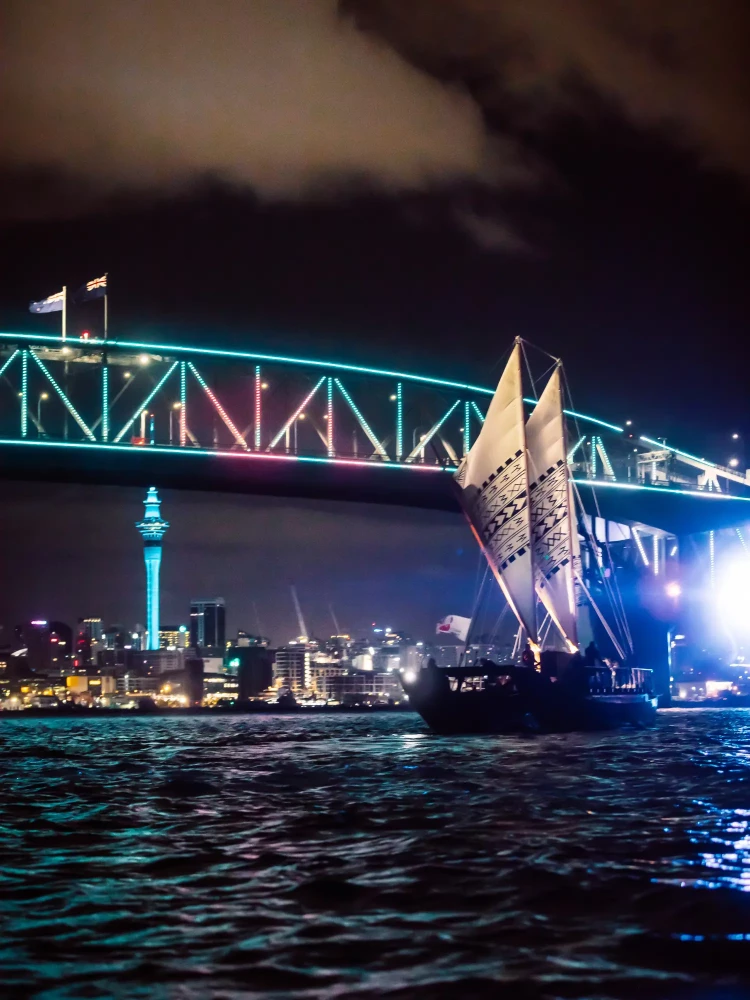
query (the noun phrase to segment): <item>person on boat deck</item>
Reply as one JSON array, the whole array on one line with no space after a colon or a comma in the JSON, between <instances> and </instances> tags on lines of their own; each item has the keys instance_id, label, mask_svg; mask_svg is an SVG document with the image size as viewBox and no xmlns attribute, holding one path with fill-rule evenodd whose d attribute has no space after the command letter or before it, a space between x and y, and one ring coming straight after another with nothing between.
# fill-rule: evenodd
<instances>
[{"instance_id":1,"label":"person on boat deck","mask_svg":"<svg viewBox=\"0 0 750 1000\"><path fill-rule=\"evenodd\" d=\"M448 690L450 686L446 674L438 667L434 657L429 657L427 667L427 676L433 689Z\"/></svg>"},{"instance_id":2,"label":"person on boat deck","mask_svg":"<svg viewBox=\"0 0 750 1000\"><path fill-rule=\"evenodd\" d=\"M584 660L585 665L590 666L595 666L603 662L602 656L597 647L593 639L592 639L585 649Z\"/></svg>"}]
</instances>

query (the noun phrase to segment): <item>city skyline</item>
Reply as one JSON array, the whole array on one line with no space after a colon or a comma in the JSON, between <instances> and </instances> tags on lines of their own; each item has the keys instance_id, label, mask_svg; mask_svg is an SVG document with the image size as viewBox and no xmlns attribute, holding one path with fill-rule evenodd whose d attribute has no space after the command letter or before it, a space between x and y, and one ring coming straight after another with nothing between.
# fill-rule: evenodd
<instances>
[{"instance_id":1,"label":"city skyline","mask_svg":"<svg viewBox=\"0 0 750 1000\"><path fill-rule=\"evenodd\" d=\"M161 624L189 624L190 604L195 598L221 595L226 598L228 638L242 628L253 634L260 630L276 644L285 643L299 632L289 586L296 585L309 630L321 638L335 633L331 605L343 631L363 635L375 622L431 640L437 623L446 613L471 614L479 560L471 536L460 515L334 502L299 501L159 489L159 493L170 528L164 542L161 570ZM48 484L41 493L35 483L5 483L4 498L7 515L0 525L0 544L7 576L15 585L5 590L0 616L2 645L18 622L40 617L75 624L80 617L101 616L105 625L145 623L146 607L143 546L133 528L144 493L143 489ZM95 512L106 505L108 518L98 521ZM86 535L79 533L82 522L89 525Z\"/></svg>"}]
</instances>

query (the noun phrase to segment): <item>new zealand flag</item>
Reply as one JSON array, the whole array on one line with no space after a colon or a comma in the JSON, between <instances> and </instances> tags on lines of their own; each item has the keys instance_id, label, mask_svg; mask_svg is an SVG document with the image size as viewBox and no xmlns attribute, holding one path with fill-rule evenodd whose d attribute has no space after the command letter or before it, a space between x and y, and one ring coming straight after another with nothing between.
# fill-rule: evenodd
<instances>
[{"instance_id":1,"label":"new zealand flag","mask_svg":"<svg viewBox=\"0 0 750 1000\"><path fill-rule=\"evenodd\" d=\"M107 292L107 275L100 277L88 282L78 290L75 296L75 301L80 302L87 301L104 297Z\"/></svg>"}]
</instances>

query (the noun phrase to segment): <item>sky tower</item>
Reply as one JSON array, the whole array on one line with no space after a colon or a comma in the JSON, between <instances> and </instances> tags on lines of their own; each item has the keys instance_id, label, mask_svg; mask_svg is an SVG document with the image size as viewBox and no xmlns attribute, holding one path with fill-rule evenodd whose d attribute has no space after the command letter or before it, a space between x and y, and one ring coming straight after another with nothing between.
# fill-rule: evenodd
<instances>
[{"instance_id":1,"label":"sky tower","mask_svg":"<svg viewBox=\"0 0 750 1000\"><path fill-rule=\"evenodd\" d=\"M145 511L143 519L135 524L144 541L144 556L146 571L146 583L147 605L146 613L147 649L159 649L159 578L163 537L170 524L162 519L160 512L160 500L156 487L149 487L144 501Z\"/></svg>"}]
</instances>

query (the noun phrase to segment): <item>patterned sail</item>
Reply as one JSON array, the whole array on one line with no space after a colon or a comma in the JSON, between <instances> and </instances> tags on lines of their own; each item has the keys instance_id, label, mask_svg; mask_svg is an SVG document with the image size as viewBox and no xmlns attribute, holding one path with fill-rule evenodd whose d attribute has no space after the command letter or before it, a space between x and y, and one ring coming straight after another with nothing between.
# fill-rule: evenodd
<instances>
[{"instance_id":1,"label":"patterned sail","mask_svg":"<svg viewBox=\"0 0 750 1000\"><path fill-rule=\"evenodd\" d=\"M533 643L537 641L536 602L531 554L531 536L521 371L521 347L516 344L493 398L480 434L461 464L455 477L461 489L462 504L495 575L511 607Z\"/></svg>"},{"instance_id":2,"label":"patterned sail","mask_svg":"<svg viewBox=\"0 0 750 1000\"><path fill-rule=\"evenodd\" d=\"M570 489L562 398L561 370L558 364L526 425L529 470L532 547L538 596L565 639L573 646L577 645L575 583L574 571L578 553L578 540Z\"/></svg>"}]
</instances>

